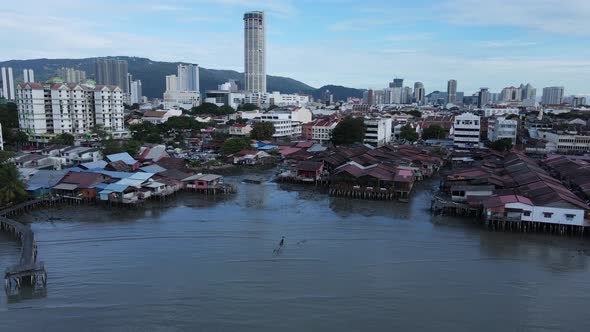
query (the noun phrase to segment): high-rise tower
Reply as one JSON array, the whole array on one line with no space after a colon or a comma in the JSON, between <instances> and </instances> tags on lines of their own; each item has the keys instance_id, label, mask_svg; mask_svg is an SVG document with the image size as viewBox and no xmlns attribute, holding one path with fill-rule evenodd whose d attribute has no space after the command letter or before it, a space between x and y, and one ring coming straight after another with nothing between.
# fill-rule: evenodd
<instances>
[{"instance_id":1,"label":"high-rise tower","mask_svg":"<svg viewBox=\"0 0 590 332\"><path fill-rule=\"evenodd\" d=\"M246 92L263 93L267 92L266 83L266 40L265 35L266 25L264 12L258 11L244 13L244 45L245 79L245 88Z\"/></svg>"}]
</instances>

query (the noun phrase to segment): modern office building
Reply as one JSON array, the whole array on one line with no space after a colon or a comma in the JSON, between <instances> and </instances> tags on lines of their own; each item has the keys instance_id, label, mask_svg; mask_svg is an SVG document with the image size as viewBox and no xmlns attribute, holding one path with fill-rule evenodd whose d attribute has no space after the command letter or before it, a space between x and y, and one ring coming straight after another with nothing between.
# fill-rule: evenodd
<instances>
[{"instance_id":1,"label":"modern office building","mask_svg":"<svg viewBox=\"0 0 590 332\"><path fill-rule=\"evenodd\" d=\"M558 86L555 86L551 87L547 87L543 88L542 102L540 102L544 105L557 105L562 103L563 101L564 91L564 87Z\"/></svg>"},{"instance_id":2,"label":"modern office building","mask_svg":"<svg viewBox=\"0 0 590 332\"><path fill-rule=\"evenodd\" d=\"M480 88L480 90L478 94L478 98L477 105L478 108L482 108L486 106L486 105L490 103L490 93L488 88Z\"/></svg>"},{"instance_id":3,"label":"modern office building","mask_svg":"<svg viewBox=\"0 0 590 332\"><path fill-rule=\"evenodd\" d=\"M454 104L456 104L457 83L457 81L453 79L452 79L448 81L447 86L447 103Z\"/></svg>"},{"instance_id":4,"label":"modern office building","mask_svg":"<svg viewBox=\"0 0 590 332\"><path fill-rule=\"evenodd\" d=\"M266 67L266 25L264 12L258 11L244 13L244 40L245 88L246 92L263 93L267 92Z\"/></svg>"},{"instance_id":5,"label":"modern office building","mask_svg":"<svg viewBox=\"0 0 590 332\"><path fill-rule=\"evenodd\" d=\"M415 82L414 86L414 90L413 97L415 102L419 105L424 105L425 101L425 90L424 86L422 82Z\"/></svg>"},{"instance_id":6,"label":"modern office building","mask_svg":"<svg viewBox=\"0 0 590 332\"><path fill-rule=\"evenodd\" d=\"M527 85L522 84L520 85L522 106L523 105L524 106L530 107L535 106L536 102L536 89L529 83L525 84Z\"/></svg>"},{"instance_id":7,"label":"modern office building","mask_svg":"<svg viewBox=\"0 0 590 332\"><path fill-rule=\"evenodd\" d=\"M401 88L403 87L403 83L404 79L402 78L394 78L392 83L391 81L389 84L390 89L391 88Z\"/></svg>"},{"instance_id":8,"label":"modern office building","mask_svg":"<svg viewBox=\"0 0 590 332\"><path fill-rule=\"evenodd\" d=\"M407 87L403 87L401 93L401 104L411 104L413 99L412 93L412 89L411 88L406 86Z\"/></svg>"},{"instance_id":9,"label":"modern office building","mask_svg":"<svg viewBox=\"0 0 590 332\"><path fill-rule=\"evenodd\" d=\"M140 103L142 102L142 85L141 80L133 80L135 81L131 81L130 92L130 100L131 104Z\"/></svg>"},{"instance_id":10,"label":"modern office building","mask_svg":"<svg viewBox=\"0 0 590 332\"><path fill-rule=\"evenodd\" d=\"M191 64L179 64L177 68L177 75L170 75L166 76L166 90L163 97L164 101L164 107L167 108L179 107L187 109L200 105L201 101L201 98L199 90L199 66Z\"/></svg>"},{"instance_id":11,"label":"modern office building","mask_svg":"<svg viewBox=\"0 0 590 332\"><path fill-rule=\"evenodd\" d=\"M128 64L126 60L122 60L101 58L96 60L96 83L99 85L114 85L120 87L124 93L129 94L128 71Z\"/></svg>"},{"instance_id":12,"label":"modern office building","mask_svg":"<svg viewBox=\"0 0 590 332\"><path fill-rule=\"evenodd\" d=\"M3 97L8 100L14 100L15 98L15 88L13 72L12 67L2 67L1 69L0 67L2 82L2 97Z\"/></svg>"}]
</instances>

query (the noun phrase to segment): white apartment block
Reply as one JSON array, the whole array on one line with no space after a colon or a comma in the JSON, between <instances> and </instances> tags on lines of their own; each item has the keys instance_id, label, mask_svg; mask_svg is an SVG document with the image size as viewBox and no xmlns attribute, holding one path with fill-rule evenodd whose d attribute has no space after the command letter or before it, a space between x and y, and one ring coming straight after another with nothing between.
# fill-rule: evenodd
<instances>
[{"instance_id":1,"label":"white apartment block","mask_svg":"<svg viewBox=\"0 0 590 332\"><path fill-rule=\"evenodd\" d=\"M47 141L56 135L67 133L72 134L79 138L85 137L95 125L101 125L106 130L112 132L120 132L124 130L123 119L123 92L119 87L111 86L95 86L87 85L54 83L56 84L22 83L18 85L16 95L19 119L19 127L28 134L31 140L41 142Z\"/></svg>"},{"instance_id":2,"label":"white apartment block","mask_svg":"<svg viewBox=\"0 0 590 332\"><path fill-rule=\"evenodd\" d=\"M392 140L392 118L365 118L364 121L366 128L364 142L365 144L369 144L375 146L381 146L388 143Z\"/></svg>"},{"instance_id":3,"label":"white apartment block","mask_svg":"<svg viewBox=\"0 0 590 332\"><path fill-rule=\"evenodd\" d=\"M215 104L220 107L226 105L236 109L239 105L244 103L245 93L241 92L234 92L227 90L210 90L206 92L204 102Z\"/></svg>"},{"instance_id":4,"label":"white apartment block","mask_svg":"<svg viewBox=\"0 0 590 332\"><path fill-rule=\"evenodd\" d=\"M261 106L268 107L272 105L276 105L281 107L288 106L296 106L305 107L309 102L309 96L304 95L292 94L282 94L276 91L271 93L246 93L244 99L244 103L248 103Z\"/></svg>"},{"instance_id":5,"label":"white apartment block","mask_svg":"<svg viewBox=\"0 0 590 332\"><path fill-rule=\"evenodd\" d=\"M471 113L467 112L457 116L455 118L452 131L453 135L454 145L458 147L464 148L473 147L478 147L480 142L480 136L481 126L480 117Z\"/></svg>"},{"instance_id":6,"label":"white apartment block","mask_svg":"<svg viewBox=\"0 0 590 332\"><path fill-rule=\"evenodd\" d=\"M488 141L493 142L502 139L510 139L513 145L516 143L517 131L518 122L515 120L509 120L503 117L496 118L490 118L488 121Z\"/></svg>"},{"instance_id":7,"label":"white apartment block","mask_svg":"<svg viewBox=\"0 0 590 332\"><path fill-rule=\"evenodd\" d=\"M189 110L193 107L199 106L201 101L200 94L198 91L166 91L164 94L164 99L163 103L165 108L173 108L177 107Z\"/></svg>"}]
</instances>

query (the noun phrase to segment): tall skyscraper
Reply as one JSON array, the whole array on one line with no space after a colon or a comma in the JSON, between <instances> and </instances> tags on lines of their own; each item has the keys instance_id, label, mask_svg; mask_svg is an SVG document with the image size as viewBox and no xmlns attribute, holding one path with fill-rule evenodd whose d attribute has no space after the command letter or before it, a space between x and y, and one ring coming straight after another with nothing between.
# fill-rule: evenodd
<instances>
[{"instance_id":1,"label":"tall skyscraper","mask_svg":"<svg viewBox=\"0 0 590 332\"><path fill-rule=\"evenodd\" d=\"M130 100L131 104L140 103L142 102L142 85L141 80L136 80L131 82L130 89Z\"/></svg>"},{"instance_id":2,"label":"tall skyscraper","mask_svg":"<svg viewBox=\"0 0 590 332\"><path fill-rule=\"evenodd\" d=\"M33 69L24 69L23 72L23 80L26 84L27 83L35 82L34 73Z\"/></svg>"},{"instance_id":3,"label":"tall skyscraper","mask_svg":"<svg viewBox=\"0 0 590 332\"><path fill-rule=\"evenodd\" d=\"M541 103L545 105L552 105L561 104L563 101L564 91L564 87L558 86L555 86L551 87L547 87L543 88L542 102Z\"/></svg>"},{"instance_id":4,"label":"tall skyscraper","mask_svg":"<svg viewBox=\"0 0 590 332\"><path fill-rule=\"evenodd\" d=\"M480 88L480 90L478 94L478 100L477 104L478 108L482 108L484 107L491 102L491 98L490 93L488 88Z\"/></svg>"},{"instance_id":5,"label":"tall skyscraper","mask_svg":"<svg viewBox=\"0 0 590 332\"><path fill-rule=\"evenodd\" d=\"M535 106L536 100L536 89L529 83L525 84L527 85L520 84L521 95L521 99L523 106Z\"/></svg>"},{"instance_id":6,"label":"tall skyscraper","mask_svg":"<svg viewBox=\"0 0 590 332\"><path fill-rule=\"evenodd\" d=\"M2 89L3 97L8 100L13 100L15 99L14 80L12 67L2 67L0 70L1 70L2 80Z\"/></svg>"},{"instance_id":7,"label":"tall skyscraper","mask_svg":"<svg viewBox=\"0 0 590 332\"><path fill-rule=\"evenodd\" d=\"M410 104L412 101L412 90L411 88L406 86L402 88L401 96L400 101L403 104Z\"/></svg>"},{"instance_id":8,"label":"tall skyscraper","mask_svg":"<svg viewBox=\"0 0 590 332\"><path fill-rule=\"evenodd\" d=\"M244 13L244 40L245 86L246 92L263 93L267 92L266 71L266 40L265 35L266 25L264 12L258 11Z\"/></svg>"},{"instance_id":9,"label":"tall skyscraper","mask_svg":"<svg viewBox=\"0 0 590 332\"><path fill-rule=\"evenodd\" d=\"M57 70L57 75L67 83L81 83L81 82L86 80L86 72L82 70L78 70L74 68L65 68L63 67Z\"/></svg>"},{"instance_id":10,"label":"tall skyscraper","mask_svg":"<svg viewBox=\"0 0 590 332\"><path fill-rule=\"evenodd\" d=\"M457 80L452 79L448 81L447 88L447 102L452 104L456 104Z\"/></svg>"},{"instance_id":11,"label":"tall skyscraper","mask_svg":"<svg viewBox=\"0 0 590 332\"><path fill-rule=\"evenodd\" d=\"M394 78L393 82L390 82L389 85L390 88L402 88L403 86L403 78Z\"/></svg>"},{"instance_id":12,"label":"tall skyscraper","mask_svg":"<svg viewBox=\"0 0 590 332\"><path fill-rule=\"evenodd\" d=\"M176 75L167 75L166 78L166 92L173 92L178 91L178 80Z\"/></svg>"},{"instance_id":13,"label":"tall skyscraper","mask_svg":"<svg viewBox=\"0 0 590 332\"><path fill-rule=\"evenodd\" d=\"M96 59L96 80L97 84L102 85L114 85L120 87L125 93L129 94L128 73L128 64L126 60L108 59Z\"/></svg>"},{"instance_id":14,"label":"tall skyscraper","mask_svg":"<svg viewBox=\"0 0 590 332\"><path fill-rule=\"evenodd\" d=\"M424 86L422 82L415 82L414 84L414 88L413 97L415 102L419 105L423 105L425 101L425 90Z\"/></svg>"},{"instance_id":15,"label":"tall skyscraper","mask_svg":"<svg viewBox=\"0 0 590 332\"><path fill-rule=\"evenodd\" d=\"M178 91L199 91L199 68L198 64L179 64L177 69L178 73Z\"/></svg>"}]
</instances>

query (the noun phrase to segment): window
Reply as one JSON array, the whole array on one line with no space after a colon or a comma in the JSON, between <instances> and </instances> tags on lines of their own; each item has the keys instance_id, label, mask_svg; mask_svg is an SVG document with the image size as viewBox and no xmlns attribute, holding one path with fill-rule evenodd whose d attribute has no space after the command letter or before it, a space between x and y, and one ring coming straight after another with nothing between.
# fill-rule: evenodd
<instances>
[{"instance_id":1,"label":"window","mask_svg":"<svg viewBox=\"0 0 590 332\"><path fill-rule=\"evenodd\" d=\"M549 212L543 212L543 217L546 218L552 218L553 213Z\"/></svg>"},{"instance_id":2,"label":"window","mask_svg":"<svg viewBox=\"0 0 590 332\"><path fill-rule=\"evenodd\" d=\"M565 216L567 221L573 221L575 217L575 215L573 214L566 214Z\"/></svg>"},{"instance_id":3,"label":"window","mask_svg":"<svg viewBox=\"0 0 590 332\"><path fill-rule=\"evenodd\" d=\"M527 216L531 216L531 211L523 211L523 215L529 217Z\"/></svg>"}]
</instances>

